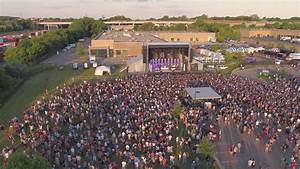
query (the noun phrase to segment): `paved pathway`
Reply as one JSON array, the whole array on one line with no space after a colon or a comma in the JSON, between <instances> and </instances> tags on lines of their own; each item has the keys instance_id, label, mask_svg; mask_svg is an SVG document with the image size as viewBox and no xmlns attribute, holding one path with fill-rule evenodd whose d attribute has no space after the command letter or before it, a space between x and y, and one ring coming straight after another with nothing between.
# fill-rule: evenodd
<instances>
[{"instance_id":1,"label":"paved pathway","mask_svg":"<svg viewBox=\"0 0 300 169\"><path fill-rule=\"evenodd\" d=\"M285 168L281 166L281 160L283 156L290 157L292 151L288 151L284 156L281 152L280 147L281 143L280 141L273 146L272 152L268 153L264 152L264 144L260 142L255 141L254 136L248 136L245 134L241 134L237 127L234 125L225 125L222 120L219 124L222 130L222 134L220 142L216 143L216 156L219 160L222 165L226 169L243 169L247 168L247 163L250 158L254 158L256 162L256 167L254 167L258 169L260 165L265 168L272 169L280 169ZM234 158L229 152L231 144L236 144L238 143L242 143L241 152Z\"/></svg>"},{"instance_id":2,"label":"paved pathway","mask_svg":"<svg viewBox=\"0 0 300 169\"><path fill-rule=\"evenodd\" d=\"M265 65L267 66L261 65L257 65L259 66L249 68L242 70L237 70L233 71L233 74L241 76L246 77L253 79L257 79L259 77L257 77L259 70L267 69L269 70L278 71L278 69L281 70L287 70L289 74L290 74L294 77L300 79L300 68L294 68L290 66L286 65L279 65L281 66L275 65Z\"/></svg>"}]
</instances>

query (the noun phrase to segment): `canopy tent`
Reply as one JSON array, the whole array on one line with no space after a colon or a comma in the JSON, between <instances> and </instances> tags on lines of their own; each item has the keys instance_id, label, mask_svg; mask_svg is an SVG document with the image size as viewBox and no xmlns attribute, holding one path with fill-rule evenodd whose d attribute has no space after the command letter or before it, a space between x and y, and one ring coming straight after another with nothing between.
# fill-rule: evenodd
<instances>
[{"instance_id":1,"label":"canopy tent","mask_svg":"<svg viewBox=\"0 0 300 169\"><path fill-rule=\"evenodd\" d=\"M217 93L210 87L192 87L190 88L185 88L186 91L190 97L194 100L198 100L213 99L219 99L222 97Z\"/></svg>"},{"instance_id":2,"label":"canopy tent","mask_svg":"<svg viewBox=\"0 0 300 169\"><path fill-rule=\"evenodd\" d=\"M100 76L104 75L106 73L111 74L111 72L110 67L104 66L98 66L95 71L95 75L99 75Z\"/></svg>"}]
</instances>

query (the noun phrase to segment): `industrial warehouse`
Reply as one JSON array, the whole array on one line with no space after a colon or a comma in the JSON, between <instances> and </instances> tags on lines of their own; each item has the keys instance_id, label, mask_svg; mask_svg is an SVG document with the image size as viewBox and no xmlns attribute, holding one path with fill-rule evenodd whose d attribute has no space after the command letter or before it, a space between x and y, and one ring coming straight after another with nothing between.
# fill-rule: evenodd
<instances>
[{"instance_id":1,"label":"industrial warehouse","mask_svg":"<svg viewBox=\"0 0 300 169\"><path fill-rule=\"evenodd\" d=\"M190 70L192 64L194 64L191 55L191 46L206 42L216 42L215 33L201 32L138 32L116 31L110 31L99 35L96 39L91 41L91 45L89 48L89 55L91 61L105 60L105 63L121 61L129 65L129 72L142 72L149 71L153 72L158 71L186 71Z\"/></svg>"}]
</instances>

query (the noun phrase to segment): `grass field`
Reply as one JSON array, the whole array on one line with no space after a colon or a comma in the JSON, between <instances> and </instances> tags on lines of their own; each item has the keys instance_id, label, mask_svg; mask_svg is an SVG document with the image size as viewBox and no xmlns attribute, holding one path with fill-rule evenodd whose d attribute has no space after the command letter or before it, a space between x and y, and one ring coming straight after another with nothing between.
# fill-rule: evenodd
<instances>
[{"instance_id":1,"label":"grass field","mask_svg":"<svg viewBox=\"0 0 300 169\"><path fill-rule=\"evenodd\" d=\"M22 112L31 105L33 104L36 99L40 97L44 94L46 90L51 91L55 89L56 87L73 78L79 76L83 74L87 75L94 71L93 69L85 70L74 70L68 67L63 70L59 70L58 68L54 67L52 68L32 76L27 80L16 90L12 96L8 98L4 104L0 108L0 123L5 125L7 127L10 120L14 117L22 118ZM5 139L4 132L0 132L0 150L8 144L7 140Z\"/></svg>"},{"instance_id":2,"label":"grass field","mask_svg":"<svg viewBox=\"0 0 300 169\"><path fill-rule=\"evenodd\" d=\"M40 96L47 90L51 90L56 88L56 86L73 77L79 75L85 71L81 70L73 70L70 68L66 68L63 70L59 70L56 68L48 70L33 76L24 82L24 84L19 88L17 90L4 104L0 109L0 123L7 124L8 120L14 117L21 117L23 111L29 106Z\"/></svg>"}]
</instances>

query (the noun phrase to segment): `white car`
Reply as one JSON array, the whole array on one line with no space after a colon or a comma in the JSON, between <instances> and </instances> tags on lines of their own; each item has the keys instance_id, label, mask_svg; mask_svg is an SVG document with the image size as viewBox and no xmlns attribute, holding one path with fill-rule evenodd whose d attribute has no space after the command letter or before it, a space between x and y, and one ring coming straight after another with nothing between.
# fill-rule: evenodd
<instances>
[{"instance_id":1,"label":"white car","mask_svg":"<svg viewBox=\"0 0 300 169\"><path fill-rule=\"evenodd\" d=\"M227 69L229 67L225 66L218 67L222 70Z\"/></svg>"},{"instance_id":2,"label":"white car","mask_svg":"<svg viewBox=\"0 0 300 169\"><path fill-rule=\"evenodd\" d=\"M283 60L275 60L275 64L278 65L280 65L282 61Z\"/></svg>"},{"instance_id":3,"label":"white car","mask_svg":"<svg viewBox=\"0 0 300 169\"><path fill-rule=\"evenodd\" d=\"M95 62L96 61L96 57L94 56L90 56L89 59L90 63Z\"/></svg>"},{"instance_id":4,"label":"white car","mask_svg":"<svg viewBox=\"0 0 300 169\"><path fill-rule=\"evenodd\" d=\"M72 43L74 44L69 44L70 48L75 48L76 46L76 44Z\"/></svg>"},{"instance_id":5,"label":"white car","mask_svg":"<svg viewBox=\"0 0 300 169\"><path fill-rule=\"evenodd\" d=\"M73 63L73 69L76 70L78 69L78 63Z\"/></svg>"},{"instance_id":6,"label":"white car","mask_svg":"<svg viewBox=\"0 0 300 169\"><path fill-rule=\"evenodd\" d=\"M85 62L84 64L84 68L87 69L88 69L89 65L88 67L88 63Z\"/></svg>"},{"instance_id":7,"label":"white car","mask_svg":"<svg viewBox=\"0 0 300 169\"><path fill-rule=\"evenodd\" d=\"M96 68L98 66L97 62L94 62L92 66L94 67L92 68Z\"/></svg>"}]
</instances>

